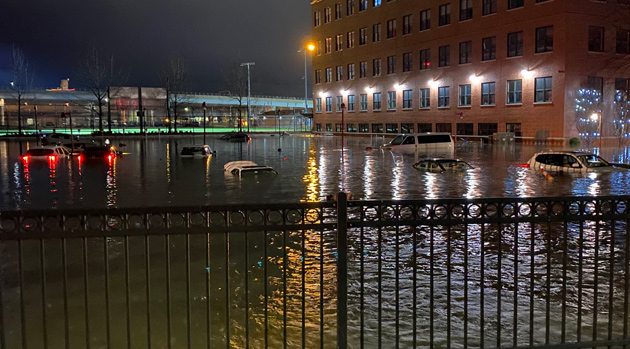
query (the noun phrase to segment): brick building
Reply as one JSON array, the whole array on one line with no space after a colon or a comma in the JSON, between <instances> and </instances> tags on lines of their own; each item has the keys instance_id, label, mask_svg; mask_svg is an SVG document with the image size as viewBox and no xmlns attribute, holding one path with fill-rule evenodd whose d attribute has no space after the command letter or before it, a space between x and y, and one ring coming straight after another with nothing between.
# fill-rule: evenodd
<instances>
[{"instance_id":1,"label":"brick building","mask_svg":"<svg viewBox=\"0 0 630 349\"><path fill-rule=\"evenodd\" d=\"M613 136L612 104L617 91L627 91L630 74L630 0L315 0L311 2L313 26L314 114L314 132L342 132L341 104L345 103L344 125L346 132L369 133L435 132L442 131L464 135L487 136L497 132L511 131L525 138L534 138L536 134L562 139L576 136L575 98L582 87L602 92L602 135Z\"/></svg>"}]
</instances>

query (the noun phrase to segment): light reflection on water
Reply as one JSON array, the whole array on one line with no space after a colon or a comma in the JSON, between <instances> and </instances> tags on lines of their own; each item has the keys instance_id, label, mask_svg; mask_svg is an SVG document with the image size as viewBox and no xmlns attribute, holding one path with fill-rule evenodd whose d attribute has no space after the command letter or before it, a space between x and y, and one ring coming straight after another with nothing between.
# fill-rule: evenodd
<instances>
[{"instance_id":1,"label":"light reflection on water","mask_svg":"<svg viewBox=\"0 0 630 349\"><path fill-rule=\"evenodd\" d=\"M276 137L254 136L249 143L230 143L212 139L210 144L217 153L209 160L180 158L178 154L182 147L196 142L186 139L125 140L124 156L116 159L111 167L105 162L91 161L79 164L74 160L60 159L51 167L46 162L33 161L27 166L21 161L19 143L0 142L0 189L1 209L48 208L166 206L204 205L209 204L319 201L342 190L352 193L352 199L405 199L461 197L517 197L621 194L629 193L630 174L626 172L582 175L559 175L551 182L535 171L516 166L524 163L536 152L547 148L542 146L526 145L495 146L469 142L459 143L457 155L476 168L466 173L431 174L418 171L411 166L422 154L379 150L370 138L348 138L343 153L338 139L331 137L308 137L292 136ZM250 160L275 167L279 173L276 179L239 179L223 174L223 164L235 160ZM628 161L628 150L610 147L603 150L604 158ZM27 175L31 177L28 190L23 184ZM50 179L45 182L40 179L45 175Z\"/></svg>"}]
</instances>

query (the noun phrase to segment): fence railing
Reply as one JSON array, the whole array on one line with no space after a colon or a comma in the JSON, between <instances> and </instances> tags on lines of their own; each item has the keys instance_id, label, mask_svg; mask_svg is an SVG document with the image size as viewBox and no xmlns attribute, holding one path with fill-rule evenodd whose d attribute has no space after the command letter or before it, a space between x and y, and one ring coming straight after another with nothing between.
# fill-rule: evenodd
<instances>
[{"instance_id":1,"label":"fence railing","mask_svg":"<svg viewBox=\"0 0 630 349\"><path fill-rule=\"evenodd\" d=\"M0 212L0 344L1 348L140 347L332 347L478 347L485 348L526 347L559 348L630 346L629 330L630 292L630 197L593 197L387 201L348 201L342 192L334 201L314 203L130 209Z\"/></svg>"}]
</instances>

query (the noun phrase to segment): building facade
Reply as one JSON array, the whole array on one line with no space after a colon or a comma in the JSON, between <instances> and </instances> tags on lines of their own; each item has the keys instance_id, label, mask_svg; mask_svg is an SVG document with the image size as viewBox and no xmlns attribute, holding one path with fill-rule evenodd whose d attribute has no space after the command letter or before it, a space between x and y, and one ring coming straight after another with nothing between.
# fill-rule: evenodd
<instances>
[{"instance_id":1,"label":"building facade","mask_svg":"<svg viewBox=\"0 0 630 349\"><path fill-rule=\"evenodd\" d=\"M394 133L419 132L446 132L469 136L489 136L496 132L513 132L522 138L548 137L559 140L577 136L576 98L580 89L587 88L601 92L600 130L604 136L612 136L614 119L613 103L619 91L627 93L630 74L630 15L629 0L312 0L313 40L317 49L313 52L314 132Z\"/></svg>"}]
</instances>

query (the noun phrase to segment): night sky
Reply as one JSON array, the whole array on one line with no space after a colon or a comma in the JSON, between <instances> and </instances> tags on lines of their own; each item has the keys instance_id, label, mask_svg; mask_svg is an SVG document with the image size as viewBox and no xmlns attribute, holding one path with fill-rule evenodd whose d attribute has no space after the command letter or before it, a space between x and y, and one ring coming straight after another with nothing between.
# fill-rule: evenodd
<instances>
[{"instance_id":1,"label":"night sky","mask_svg":"<svg viewBox=\"0 0 630 349\"><path fill-rule=\"evenodd\" d=\"M64 0L60 1L40 0L3 0L0 12L0 88L4 88L10 80L11 50L13 44L23 49L35 74L35 87L58 87L60 79L70 77L71 87L77 87L77 66L86 53L87 47L93 42L106 53L111 54L129 75L127 86L160 86L159 74L173 54L181 54L187 62L193 79L193 90L207 92L217 92L225 88L224 70L239 63L251 61L257 63L252 69L252 94L277 95L303 97L304 55L297 52L311 34L310 13L310 0Z\"/></svg>"}]
</instances>

